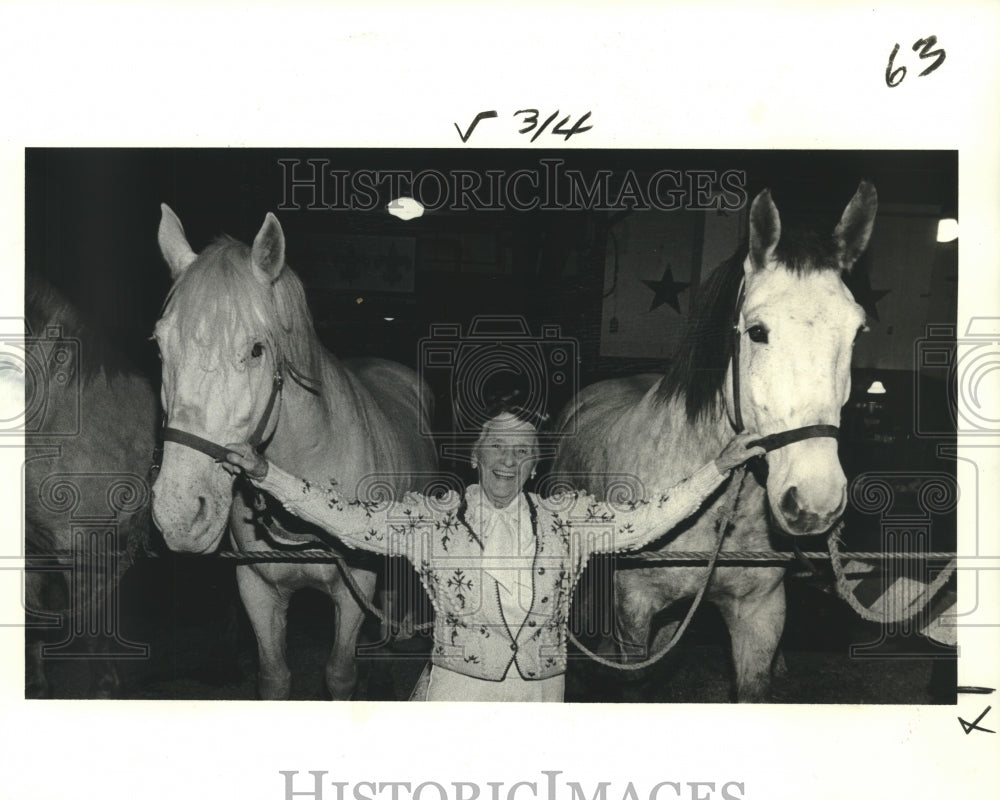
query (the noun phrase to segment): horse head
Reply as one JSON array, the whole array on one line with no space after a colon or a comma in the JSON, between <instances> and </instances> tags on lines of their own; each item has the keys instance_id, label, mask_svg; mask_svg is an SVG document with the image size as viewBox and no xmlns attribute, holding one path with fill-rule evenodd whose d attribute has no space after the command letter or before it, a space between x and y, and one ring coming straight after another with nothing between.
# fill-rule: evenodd
<instances>
[{"instance_id":1,"label":"horse head","mask_svg":"<svg viewBox=\"0 0 1000 800\"><path fill-rule=\"evenodd\" d=\"M830 237L783 237L779 213L767 189L758 195L751 206L749 248L743 267L742 301L735 322L735 354L727 379L727 408L732 422L738 427L741 415L747 429L765 436L813 425L839 426L841 410L849 397L851 357L856 336L865 326L865 312L855 301L842 279L867 247L877 208L877 196L873 185L862 181ZM846 506L846 479L838 457L836 438L826 437L798 440L769 452L766 490L772 512L782 529L793 536L821 533L832 527ZM735 364L738 407L734 405L732 372Z\"/></svg>"},{"instance_id":2,"label":"horse head","mask_svg":"<svg viewBox=\"0 0 1000 800\"><path fill-rule=\"evenodd\" d=\"M280 412L281 377L285 363L296 359L297 340L313 330L300 281L284 264L285 242L280 223L269 213L251 247L225 236L197 254L190 248L178 217L163 204L158 240L174 282L155 332L162 362L162 403L167 419L162 465L153 489L153 516L169 547L175 551L205 553L217 547L225 530L233 498L233 478L218 462L225 443L267 439L274 434Z\"/></svg>"}]
</instances>

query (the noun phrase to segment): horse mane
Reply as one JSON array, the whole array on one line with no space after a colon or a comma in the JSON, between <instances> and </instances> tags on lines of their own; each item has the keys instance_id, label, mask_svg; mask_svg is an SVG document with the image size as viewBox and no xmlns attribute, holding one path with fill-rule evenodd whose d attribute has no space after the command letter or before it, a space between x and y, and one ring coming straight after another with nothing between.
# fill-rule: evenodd
<instances>
[{"instance_id":1,"label":"horse mane","mask_svg":"<svg viewBox=\"0 0 1000 800\"><path fill-rule=\"evenodd\" d=\"M749 249L747 241L730 257L719 265L699 288L696 303L675 356L657 390L657 399L664 404L683 397L687 419L693 424L716 417L722 412L722 401L726 372L733 353L732 327L738 292L744 275L744 265ZM775 251L774 258L785 269L799 275L829 270L841 270L840 254L833 236L821 236L812 231L793 231L783 232Z\"/></svg>"},{"instance_id":2,"label":"horse mane","mask_svg":"<svg viewBox=\"0 0 1000 800\"><path fill-rule=\"evenodd\" d=\"M78 378L86 383L103 374L109 382L115 377L134 372L135 367L120 347L116 346L105 332L89 322L65 296L43 277L27 269L25 275L25 318L29 347L32 340L45 340L53 328L58 328L58 340L74 340L78 345L76 356L66 363L60 365L60 370L66 370L68 379Z\"/></svg>"},{"instance_id":3,"label":"horse mane","mask_svg":"<svg viewBox=\"0 0 1000 800\"><path fill-rule=\"evenodd\" d=\"M251 272L251 250L246 244L222 235L205 248L196 260L174 284L165 302L164 312L175 316L182 348L197 347L202 354L217 352L232 353L235 347L259 336L275 355L311 377L316 378L314 358L320 347L306 299L304 288L298 276L286 265L278 279L270 286L260 283Z\"/></svg>"}]
</instances>

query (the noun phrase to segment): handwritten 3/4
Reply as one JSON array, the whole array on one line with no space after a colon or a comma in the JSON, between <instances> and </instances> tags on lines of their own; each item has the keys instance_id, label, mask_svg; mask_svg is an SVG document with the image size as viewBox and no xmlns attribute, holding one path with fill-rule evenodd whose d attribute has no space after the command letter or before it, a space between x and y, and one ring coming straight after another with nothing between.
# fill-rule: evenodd
<instances>
[{"instance_id":1,"label":"handwritten 3/4","mask_svg":"<svg viewBox=\"0 0 1000 800\"><path fill-rule=\"evenodd\" d=\"M539 124L541 116L537 108L515 110L511 116L515 118L520 117L521 126L516 133L523 135L532 134L530 141L533 142L547 130L550 135L559 135L564 137L564 141L575 135L591 130L593 126L585 124L592 114L588 111L580 116L571 124L574 114L565 114L552 128L548 128L562 113L558 109L549 115ZM458 123L453 123L463 144L468 141L481 122L499 117L497 110L486 110L478 113L463 131Z\"/></svg>"}]
</instances>

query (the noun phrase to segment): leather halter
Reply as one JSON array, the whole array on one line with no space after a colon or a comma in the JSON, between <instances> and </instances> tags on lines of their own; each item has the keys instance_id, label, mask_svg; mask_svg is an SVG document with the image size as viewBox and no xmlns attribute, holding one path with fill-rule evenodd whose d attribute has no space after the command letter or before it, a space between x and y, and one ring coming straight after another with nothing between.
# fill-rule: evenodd
<instances>
[{"instance_id":1,"label":"leather halter","mask_svg":"<svg viewBox=\"0 0 1000 800\"><path fill-rule=\"evenodd\" d=\"M826 437L839 439L839 427L827 424L813 424L765 436L747 445L763 447L766 452L782 448L790 444L810 438ZM735 429L738 434L745 431L742 415L739 371L741 341L742 335L739 325L740 316L745 299L745 279L741 280L733 321L733 343L732 376Z\"/></svg>"},{"instance_id":2,"label":"leather halter","mask_svg":"<svg viewBox=\"0 0 1000 800\"><path fill-rule=\"evenodd\" d=\"M229 451L224 447L212 441L183 430L172 427L166 427L161 434L164 442L174 442L206 454L216 461L224 461ZM283 384L282 365L279 363L274 372L271 391L267 404L261 417L248 442L253 447L257 449L263 441L269 422L282 390Z\"/></svg>"}]
</instances>

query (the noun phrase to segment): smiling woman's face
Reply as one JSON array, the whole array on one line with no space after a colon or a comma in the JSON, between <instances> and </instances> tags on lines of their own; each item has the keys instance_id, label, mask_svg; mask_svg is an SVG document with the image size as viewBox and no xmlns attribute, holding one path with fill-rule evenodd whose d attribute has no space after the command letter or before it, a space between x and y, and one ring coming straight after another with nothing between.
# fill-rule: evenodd
<instances>
[{"instance_id":1,"label":"smiling woman's face","mask_svg":"<svg viewBox=\"0 0 1000 800\"><path fill-rule=\"evenodd\" d=\"M538 461L538 444L534 427L508 414L502 414L485 424L475 451L481 485L491 502L499 508L506 507L520 492Z\"/></svg>"}]
</instances>

